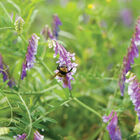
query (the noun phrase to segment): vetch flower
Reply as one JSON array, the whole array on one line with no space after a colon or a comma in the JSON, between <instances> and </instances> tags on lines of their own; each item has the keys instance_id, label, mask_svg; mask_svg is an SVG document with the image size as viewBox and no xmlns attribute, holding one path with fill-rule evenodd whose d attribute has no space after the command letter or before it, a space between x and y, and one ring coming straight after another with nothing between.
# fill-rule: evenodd
<instances>
[{"instance_id":1,"label":"vetch flower","mask_svg":"<svg viewBox=\"0 0 140 140\"><path fill-rule=\"evenodd\" d=\"M4 82L8 80L9 80L7 84L8 84L9 87L11 87L15 85L14 79L12 78L10 78L9 71L8 70L9 68L8 67L3 61L2 55L0 53L0 72L3 76L3 80Z\"/></svg>"},{"instance_id":2,"label":"vetch flower","mask_svg":"<svg viewBox=\"0 0 140 140\"><path fill-rule=\"evenodd\" d=\"M29 43L26 55L25 60L23 63L22 67L21 78L23 81L24 77L28 76L27 75L27 70L31 69L34 65L35 61L36 63L35 58L36 60L35 56L37 53L38 41L39 37L35 34L34 33L29 41Z\"/></svg>"},{"instance_id":3,"label":"vetch flower","mask_svg":"<svg viewBox=\"0 0 140 140\"><path fill-rule=\"evenodd\" d=\"M42 29L41 33L47 41L48 38L53 39L54 39L54 37L51 31L51 30L48 25L44 25L46 26Z\"/></svg>"},{"instance_id":4,"label":"vetch flower","mask_svg":"<svg viewBox=\"0 0 140 140\"><path fill-rule=\"evenodd\" d=\"M24 20L20 17L18 17L15 22L14 25L15 25L15 29L19 35L23 32L23 30Z\"/></svg>"},{"instance_id":5,"label":"vetch flower","mask_svg":"<svg viewBox=\"0 0 140 140\"><path fill-rule=\"evenodd\" d=\"M109 123L107 127L107 129L109 133L111 140L121 140L122 139L121 136L120 130L118 126L118 120L117 113L114 111L113 110L109 116L103 116L103 122L107 123L108 121Z\"/></svg>"},{"instance_id":6,"label":"vetch flower","mask_svg":"<svg viewBox=\"0 0 140 140\"><path fill-rule=\"evenodd\" d=\"M62 24L58 16L55 14L53 17L52 31L51 32L51 27L50 29L48 25L44 25L46 26L42 29L41 33L44 37L46 40L50 38L50 39L54 39L55 40L56 39L57 41L58 38L59 26L62 25ZM52 32L53 30L53 34Z\"/></svg>"},{"instance_id":7,"label":"vetch flower","mask_svg":"<svg viewBox=\"0 0 140 140\"><path fill-rule=\"evenodd\" d=\"M24 133L21 135L14 136L15 139L18 140L26 140L27 135Z\"/></svg>"},{"instance_id":8,"label":"vetch flower","mask_svg":"<svg viewBox=\"0 0 140 140\"><path fill-rule=\"evenodd\" d=\"M33 140L44 140L44 136L42 135L37 131L34 132L34 136ZM21 135L14 136L14 139L19 140L27 140L27 135L28 134L24 133Z\"/></svg>"},{"instance_id":9,"label":"vetch flower","mask_svg":"<svg viewBox=\"0 0 140 140\"><path fill-rule=\"evenodd\" d=\"M140 83L136 77L137 76L132 73L131 73L129 77L126 81L127 84L128 82L128 93L130 96L130 98L135 107L135 111L137 112L137 116L138 116L140 122Z\"/></svg>"},{"instance_id":10,"label":"vetch flower","mask_svg":"<svg viewBox=\"0 0 140 140\"><path fill-rule=\"evenodd\" d=\"M44 136L42 135L37 131L35 131L34 136L34 140L44 140Z\"/></svg>"},{"instance_id":11,"label":"vetch flower","mask_svg":"<svg viewBox=\"0 0 140 140\"><path fill-rule=\"evenodd\" d=\"M124 24L124 25L129 26L132 24L132 13L130 9L126 8L124 10L123 8L120 12L120 15L122 20Z\"/></svg>"},{"instance_id":12,"label":"vetch flower","mask_svg":"<svg viewBox=\"0 0 140 140\"><path fill-rule=\"evenodd\" d=\"M62 44L58 43L58 41L54 40L50 40L49 43L49 48L52 48L53 46L54 53L55 51L54 58L59 54L59 58L57 62L56 62L59 66L60 67L65 65L66 66L68 71L70 71L70 72L66 74L66 79L68 83L67 84L64 82L63 81L63 77L59 77L59 76L56 77L58 80L59 81L63 82L63 86L64 88L68 87L71 90L72 89L71 84L71 80L74 80L73 75L75 74L77 67L78 64L77 64L74 62L71 61L75 61L75 53L73 53L73 54L69 52L64 48ZM60 70L56 70L55 73L58 73L59 71Z\"/></svg>"},{"instance_id":13,"label":"vetch flower","mask_svg":"<svg viewBox=\"0 0 140 140\"><path fill-rule=\"evenodd\" d=\"M58 16L55 14L53 17L53 37L54 35L55 39L58 39L59 26L62 25L62 24Z\"/></svg>"},{"instance_id":14,"label":"vetch flower","mask_svg":"<svg viewBox=\"0 0 140 140\"><path fill-rule=\"evenodd\" d=\"M128 49L127 54L128 55L124 56L123 61L123 66L121 74L120 73L119 83L121 94L123 97L125 85L126 75L126 74L130 69L131 71L131 64L134 64L134 58L137 58L139 55L138 47L140 44L140 17L137 22L136 28L135 29L135 33L132 38L131 40L131 44L129 48Z\"/></svg>"},{"instance_id":15,"label":"vetch flower","mask_svg":"<svg viewBox=\"0 0 140 140\"><path fill-rule=\"evenodd\" d=\"M4 69L5 65L4 66L2 55L0 53L0 73L2 73L3 77L3 79L4 83L7 79L8 81L8 75L7 71L8 67L6 65L6 69Z\"/></svg>"}]
</instances>

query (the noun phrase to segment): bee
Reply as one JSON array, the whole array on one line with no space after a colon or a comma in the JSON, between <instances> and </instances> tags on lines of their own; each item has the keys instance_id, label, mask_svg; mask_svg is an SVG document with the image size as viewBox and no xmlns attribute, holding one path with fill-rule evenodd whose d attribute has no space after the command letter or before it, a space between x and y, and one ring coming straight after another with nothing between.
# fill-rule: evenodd
<instances>
[{"instance_id":1,"label":"bee","mask_svg":"<svg viewBox=\"0 0 140 140\"><path fill-rule=\"evenodd\" d=\"M57 68L58 72L52 77L53 80L56 76L61 77L62 77L63 83L67 86L68 85L68 81L66 75L71 72L73 68L71 68L68 72L68 69L66 65L59 66L58 64Z\"/></svg>"}]
</instances>

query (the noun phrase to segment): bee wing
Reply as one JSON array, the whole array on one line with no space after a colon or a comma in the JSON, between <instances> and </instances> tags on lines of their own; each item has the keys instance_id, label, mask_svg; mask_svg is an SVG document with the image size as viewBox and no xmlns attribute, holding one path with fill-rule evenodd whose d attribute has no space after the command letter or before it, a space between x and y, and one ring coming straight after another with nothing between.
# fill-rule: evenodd
<instances>
[{"instance_id":1,"label":"bee wing","mask_svg":"<svg viewBox=\"0 0 140 140\"><path fill-rule=\"evenodd\" d=\"M55 78L59 73L58 71L54 76L51 77L51 80Z\"/></svg>"}]
</instances>

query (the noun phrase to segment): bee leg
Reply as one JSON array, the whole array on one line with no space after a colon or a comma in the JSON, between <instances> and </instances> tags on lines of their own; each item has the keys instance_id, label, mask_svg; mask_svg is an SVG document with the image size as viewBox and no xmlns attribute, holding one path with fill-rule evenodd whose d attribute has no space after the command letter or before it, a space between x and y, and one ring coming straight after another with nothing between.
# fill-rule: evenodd
<instances>
[{"instance_id":1,"label":"bee leg","mask_svg":"<svg viewBox=\"0 0 140 140\"><path fill-rule=\"evenodd\" d=\"M58 64L57 69L58 70L60 70L60 66Z\"/></svg>"},{"instance_id":2,"label":"bee leg","mask_svg":"<svg viewBox=\"0 0 140 140\"><path fill-rule=\"evenodd\" d=\"M73 68L71 68L67 73L71 72Z\"/></svg>"},{"instance_id":3,"label":"bee leg","mask_svg":"<svg viewBox=\"0 0 140 140\"><path fill-rule=\"evenodd\" d=\"M52 75L51 80L54 79L58 74L59 76L59 72L57 73L53 76Z\"/></svg>"}]
</instances>

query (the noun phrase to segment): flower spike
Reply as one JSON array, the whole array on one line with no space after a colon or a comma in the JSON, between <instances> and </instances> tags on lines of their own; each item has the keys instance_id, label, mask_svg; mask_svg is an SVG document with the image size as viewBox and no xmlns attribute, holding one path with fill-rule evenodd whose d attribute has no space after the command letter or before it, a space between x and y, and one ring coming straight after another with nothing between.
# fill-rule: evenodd
<instances>
[{"instance_id":1,"label":"flower spike","mask_svg":"<svg viewBox=\"0 0 140 140\"><path fill-rule=\"evenodd\" d=\"M109 123L107 127L107 129L109 133L111 140L122 140L120 130L118 126L118 120L117 113L114 111L112 111L109 116L103 116L103 122L107 123L108 121Z\"/></svg>"},{"instance_id":2,"label":"flower spike","mask_svg":"<svg viewBox=\"0 0 140 140\"><path fill-rule=\"evenodd\" d=\"M128 55L124 56L123 61L123 66L122 71L119 78L119 83L121 94L123 97L125 85L126 75L129 70L131 70L131 65L134 64L134 58L137 58L139 55L138 47L140 44L140 17L137 21L136 27L135 29L135 33L132 38L131 40L131 44L129 48L128 49L127 54Z\"/></svg>"},{"instance_id":3,"label":"flower spike","mask_svg":"<svg viewBox=\"0 0 140 140\"><path fill-rule=\"evenodd\" d=\"M35 59L35 55L37 54L38 41L39 37L35 34L34 33L29 41L29 43L26 55L25 60L23 63L22 67L21 78L23 81L24 77L28 76L27 75L27 70L31 69L34 65L36 57Z\"/></svg>"},{"instance_id":4,"label":"flower spike","mask_svg":"<svg viewBox=\"0 0 140 140\"><path fill-rule=\"evenodd\" d=\"M64 88L68 87L71 90L72 89L71 84L71 80L74 80L73 76L75 73L77 69L77 65L79 65L74 62L71 61L75 61L75 53L72 54L66 50L63 46L64 45L62 45L55 40L51 40L50 42L49 40L49 48L52 48L53 46L53 49L55 53L54 52L54 57L56 57L59 53L59 60L55 63L58 63L60 67L66 65L67 68L69 72L66 75L66 79L68 83L67 84L64 82L63 81L63 86ZM55 77L59 80L57 81L61 81L62 83L63 79L62 77ZM55 73L58 73L59 71L60 70L56 70Z\"/></svg>"},{"instance_id":5,"label":"flower spike","mask_svg":"<svg viewBox=\"0 0 140 140\"><path fill-rule=\"evenodd\" d=\"M58 16L56 15L54 15L53 18L53 34L56 39L58 38L59 26L62 25L62 24Z\"/></svg>"}]
</instances>

